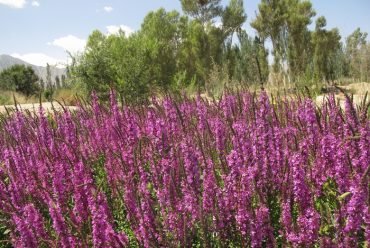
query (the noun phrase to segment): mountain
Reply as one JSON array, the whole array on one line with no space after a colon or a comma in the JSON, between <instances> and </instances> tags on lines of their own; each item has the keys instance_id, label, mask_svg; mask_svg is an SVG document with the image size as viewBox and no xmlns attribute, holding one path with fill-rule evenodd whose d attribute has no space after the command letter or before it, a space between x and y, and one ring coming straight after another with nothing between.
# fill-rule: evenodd
<instances>
[{"instance_id":1,"label":"mountain","mask_svg":"<svg viewBox=\"0 0 370 248\"><path fill-rule=\"evenodd\" d=\"M0 55L0 72L3 70L8 68L16 64L21 64L32 67L37 75L45 81L46 81L46 77L47 73L46 67L39 66L33 65L22 60L17 58L11 57L13 56L2 54L4 55ZM66 74L66 70L61 68L53 67L55 66L50 66L51 76L53 83L54 81L56 76L62 77L61 76Z\"/></svg>"}]
</instances>

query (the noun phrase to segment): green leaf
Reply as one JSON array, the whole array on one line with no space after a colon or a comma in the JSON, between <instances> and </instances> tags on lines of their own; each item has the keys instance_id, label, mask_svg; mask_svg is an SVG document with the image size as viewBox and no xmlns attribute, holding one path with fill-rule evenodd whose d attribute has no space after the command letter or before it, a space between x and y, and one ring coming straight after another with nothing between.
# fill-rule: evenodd
<instances>
[{"instance_id":1,"label":"green leaf","mask_svg":"<svg viewBox=\"0 0 370 248\"><path fill-rule=\"evenodd\" d=\"M343 194L338 197L339 200L343 200L348 196L352 193L351 192L347 192Z\"/></svg>"}]
</instances>

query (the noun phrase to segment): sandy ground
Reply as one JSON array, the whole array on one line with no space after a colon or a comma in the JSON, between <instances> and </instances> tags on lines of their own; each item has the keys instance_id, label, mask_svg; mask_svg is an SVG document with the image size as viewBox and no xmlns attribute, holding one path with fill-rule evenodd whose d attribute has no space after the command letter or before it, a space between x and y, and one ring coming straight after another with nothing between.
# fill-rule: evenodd
<instances>
[{"instance_id":1,"label":"sandy ground","mask_svg":"<svg viewBox=\"0 0 370 248\"><path fill-rule=\"evenodd\" d=\"M51 103L52 102L44 102L43 101L42 106L45 112L53 112L53 108L57 111L62 111L63 109L61 105L59 103L55 102ZM38 103L33 103L31 104L19 104L18 103L17 108L25 111L37 112L40 106L40 104ZM15 105L7 105L3 106L0 106L0 113L6 113L6 109L8 109L10 111L14 110L16 109ZM64 107L69 109L70 110L75 110L78 108L75 106L64 106Z\"/></svg>"},{"instance_id":2,"label":"sandy ground","mask_svg":"<svg viewBox=\"0 0 370 248\"><path fill-rule=\"evenodd\" d=\"M363 83L355 83L344 86L341 87L354 93L353 98L355 105L359 105L362 104L366 92L368 92L367 101L368 103L370 100L370 83L361 82ZM55 102L51 103L52 102L42 102L42 106L45 112L54 112L53 107L57 111L62 111L63 109L59 103ZM30 103L26 104L17 104L18 109L24 110L26 111L37 112L39 108L40 104L38 103ZM345 96L341 93L334 96L338 102L344 109ZM16 109L14 105L7 105L3 106L0 106L0 113L6 113L6 109L11 111ZM320 95L316 97L316 103L319 107L325 99L327 99L328 95ZM75 106L64 106L70 110L75 110L78 108Z\"/></svg>"},{"instance_id":3,"label":"sandy ground","mask_svg":"<svg viewBox=\"0 0 370 248\"><path fill-rule=\"evenodd\" d=\"M366 101L366 102L370 102L370 83L367 83L363 82L361 83L355 83L344 86L339 86L342 88L348 90L353 93L353 98L354 104L358 106L362 104L365 97L366 91L368 95ZM345 102L345 95L341 93L335 95L336 100L337 100L342 108L344 108ZM316 103L319 106L323 103L324 99L327 99L328 95L321 95L316 97Z\"/></svg>"}]
</instances>

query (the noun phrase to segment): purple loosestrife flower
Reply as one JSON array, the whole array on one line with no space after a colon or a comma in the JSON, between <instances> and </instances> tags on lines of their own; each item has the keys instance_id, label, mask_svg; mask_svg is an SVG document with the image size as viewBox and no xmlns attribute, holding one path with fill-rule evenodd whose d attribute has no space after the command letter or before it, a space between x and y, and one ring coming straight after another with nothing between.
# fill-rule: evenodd
<instances>
[{"instance_id":1,"label":"purple loosestrife flower","mask_svg":"<svg viewBox=\"0 0 370 248\"><path fill-rule=\"evenodd\" d=\"M346 97L345 104L345 112L344 135L346 136L345 143L345 147L347 154L348 152L349 158L353 166L354 171L357 173L361 173L362 171L362 167L358 159L359 145L353 137L357 135L358 131L359 125L357 117L357 114L352 102L347 98Z\"/></svg>"},{"instance_id":2,"label":"purple loosestrife flower","mask_svg":"<svg viewBox=\"0 0 370 248\"><path fill-rule=\"evenodd\" d=\"M91 213L92 221L92 234L94 247L121 247L127 245L128 240L124 233L117 234L113 229L109 222L110 216L108 206L105 197L102 192L97 193L96 199L92 199L95 197L90 194L88 198L89 200L89 205Z\"/></svg>"},{"instance_id":3,"label":"purple loosestrife flower","mask_svg":"<svg viewBox=\"0 0 370 248\"><path fill-rule=\"evenodd\" d=\"M74 241L73 240L70 234L68 226L62 213L61 206L60 208L59 204L55 204L50 198L48 203L49 207L49 211L51 218L53 222L53 227L55 231L58 236L58 246L61 247L66 248L71 247L71 241Z\"/></svg>"},{"instance_id":4,"label":"purple loosestrife flower","mask_svg":"<svg viewBox=\"0 0 370 248\"><path fill-rule=\"evenodd\" d=\"M285 233L286 236L289 236L292 232L292 217L291 208L291 204L290 200L286 200L288 201L282 203L281 206L282 209L281 220L280 220L283 226Z\"/></svg>"},{"instance_id":5,"label":"purple loosestrife flower","mask_svg":"<svg viewBox=\"0 0 370 248\"><path fill-rule=\"evenodd\" d=\"M91 186L92 180L89 180L88 177L86 170L82 162L77 162L75 166L72 179L73 187L73 192L74 206L73 211L76 217L77 223L80 224L85 221L87 220L88 216L87 205L88 207L88 201L87 197L89 193L88 194L88 190Z\"/></svg>"},{"instance_id":6,"label":"purple loosestrife flower","mask_svg":"<svg viewBox=\"0 0 370 248\"><path fill-rule=\"evenodd\" d=\"M25 219L29 226L32 227L35 237L45 240L49 238L44 226L44 219L38 211L34 206L33 204L29 204L24 207L24 213Z\"/></svg>"},{"instance_id":7,"label":"purple loosestrife flower","mask_svg":"<svg viewBox=\"0 0 370 248\"><path fill-rule=\"evenodd\" d=\"M306 131L305 136L306 136L304 140L305 141L302 145L302 147L308 146L306 147L310 149L311 149L315 146L318 141L317 137L320 137L317 120L316 116L315 107L312 101L313 100L305 99L298 110L298 117L305 131Z\"/></svg>"},{"instance_id":8,"label":"purple loosestrife flower","mask_svg":"<svg viewBox=\"0 0 370 248\"><path fill-rule=\"evenodd\" d=\"M204 169L203 176L204 176L203 181L203 190L202 194L203 198L202 206L205 213L213 213L213 212L215 208L216 200L216 194L218 190L216 179L214 172L214 165L211 159L208 159L205 170Z\"/></svg>"},{"instance_id":9,"label":"purple loosestrife flower","mask_svg":"<svg viewBox=\"0 0 370 248\"><path fill-rule=\"evenodd\" d=\"M301 154L295 153L291 158L290 162L292 167L293 175L293 187L294 201L298 203L302 212L304 212L304 210L310 206L311 198L309 189L305 181L305 172L303 167L305 162Z\"/></svg>"},{"instance_id":10,"label":"purple loosestrife flower","mask_svg":"<svg viewBox=\"0 0 370 248\"><path fill-rule=\"evenodd\" d=\"M237 201L237 209L235 217L238 226L241 232L242 236L246 237L246 236L250 230L250 221L253 217L253 213L251 207L252 203L252 199L254 184L253 186L254 176L253 167L242 167L241 170L241 176L239 189Z\"/></svg>"},{"instance_id":11,"label":"purple loosestrife flower","mask_svg":"<svg viewBox=\"0 0 370 248\"><path fill-rule=\"evenodd\" d=\"M307 208L304 213L299 215L297 220L299 228L299 231L292 240L294 244L297 244L301 246L308 247L312 246L317 240L318 238L318 233L320 226L320 216L315 210L311 208Z\"/></svg>"},{"instance_id":12,"label":"purple loosestrife flower","mask_svg":"<svg viewBox=\"0 0 370 248\"><path fill-rule=\"evenodd\" d=\"M360 130L360 137L359 146L361 153L361 154L358 160L359 166L361 169L362 173L364 173L369 165L370 165L370 121L365 127L361 127Z\"/></svg>"},{"instance_id":13,"label":"purple loosestrife flower","mask_svg":"<svg viewBox=\"0 0 370 248\"><path fill-rule=\"evenodd\" d=\"M365 239L368 244L370 244L370 207L368 206L367 205L364 209L364 216L365 232Z\"/></svg>"},{"instance_id":14,"label":"purple loosestrife flower","mask_svg":"<svg viewBox=\"0 0 370 248\"><path fill-rule=\"evenodd\" d=\"M199 151L195 150L193 146L190 146L191 142L190 138L181 144L181 148L184 159L183 163L186 175L186 180L185 180L187 187L186 188L186 192L190 194L185 197L196 198L191 201L195 204L198 202L197 196L199 195L200 191L201 182L200 179L200 166ZM198 211L195 209L193 209L193 214L196 214ZM192 206L191 208L196 208L196 206Z\"/></svg>"},{"instance_id":15,"label":"purple loosestrife flower","mask_svg":"<svg viewBox=\"0 0 370 248\"><path fill-rule=\"evenodd\" d=\"M54 170L52 182L52 188L56 198L56 202L64 209L65 206L68 200L68 196L69 194L72 190L71 177L71 173L69 167L66 163L61 161L60 162L55 161L54 164Z\"/></svg>"},{"instance_id":16,"label":"purple loosestrife flower","mask_svg":"<svg viewBox=\"0 0 370 248\"><path fill-rule=\"evenodd\" d=\"M357 243L356 238L357 233L361 228L362 223L363 225L364 219L364 213L365 215L364 209L366 209L367 196L367 192L366 187L362 186L360 178L358 178L352 182L356 185L352 185L350 189L351 194L351 198L348 203L347 208L347 222L344 231L346 234L345 241L347 245L352 245Z\"/></svg>"},{"instance_id":17,"label":"purple loosestrife flower","mask_svg":"<svg viewBox=\"0 0 370 248\"><path fill-rule=\"evenodd\" d=\"M93 111L94 115L95 118L96 116L96 118L100 116L100 113L101 111L99 102L98 97L95 91L93 91L91 95Z\"/></svg>"},{"instance_id":18,"label":"purple loosestrife flower","mask_svg":"<svg viewBox=\"0 0 370 248\"><path fill-rule=\"evenodd\" d=\"M257 103L258 105L258 109L256 115L256 119L253 127L252 128L252 152L255 165L257 169L258 175L256 175L257 187L261 189L261 192L264 192L268 184L269 179L272 178L272 174L273 172L271 167L272 163L271 157L275 151L273 151L272 130L270 120L268 120L272 118L271 113L271 109L268 97L266 92L262 92Z\"/></svg>"},{"instance_id":19,"label":"purple loosestrife flower","mask_svg":"<svg viewBox=\"0 0 370 248\"><path fill-rule=\"evenodd\" d=\"M232 211L236 210L238 198L238 185L240 181L241 177L241 172L243 160L236 151L232 150L227 157L227 161L228 165L230 171L228 175L223 175L224 184L223 193L224 202L225 206L224 212L223 214L227 222L231 221L232 217Z\"/></svg>"},{"instance_id":20,"label":"purple loosestrife flower","mask_svg":"<svg viewBox=\"0 0 370 248\"><path fill-rule=\"evenodd\" d=\"M327 237L322 237L320 243L320 247L325 248L336 248L341 247L343 246L339 246L332 241L331 238Z\"/></svg>"},{"instance_id":21,"label":"purple loosestrife flower","mask_svg":"<svg viewBox=\"0 0 370 248\"><path fill-rule=\"evenodd\" d=\"M164 98L163 104L166 116L168 127L171 133L177 133L178 129L177 116L177 112L173 102L170 99L166 98L165 100Z\"/></svg>"},{"instance_id":22,"label":"purple loosestrife flower","mask_svg":"<svg viewBox=\"0 0 370 248\"><path fill-rule=\"evenodd\" d=\"M123 227L132 230L131 237L144 247L166 247L191 246L194 240L200 240L204 246L217 243L225 246L240 241L244 246L261 247L276 247L279 234L284 246L303 247L355 247L370 239L368 176L363 174L369 165L370 123L347 103L344 115L332 95L319 111L310 99L284 100L275 99L271 103L265 91L257 97L249 92L225 94L221 100L212 102L202 98L175 100L168 98L158 101L154 99L151 106L127 106L120 108L113 90L110 94L110 105L101 104L93 92L91 107L80 104L80 110L46 115L41 108L38 116L26 115L20 111L0 121L0 176L0 224L11 230L9 236L14 247L36 247L41 246L64 247L121 247L130 245L125 232L119 232ZM321 190L329 178L334 181L336 195ZM321 223L326 226L328 221L334 225L329 234L319 232ZM103 194L96 176L107 176ZM122 205L115 201L116 197L121 197ZM348 192L337 200L333 198ZM123 211L125 216L116 216ZM278 208L281 212L277 218Z\"/></svg>"},{"instance_id":23,"label":"purple loosestrife flower","mask_svg":"<svg viewBox=\"0 0 370 248\"><path fill-rule=\"evenodd\" d=\"M148 176L145 170L141 166L139 169L140 176L139 191L141 196L140 213L140 224L139 231L141 236L144 241L144 247L151 247L151 243L158 239L159 236L156 229L155 218L154 213L152 208L154 203L150 193L148 189L149 182L148 180Z\"/></svg>"},{"instance_id":24,"label":"purple loosestrife flower","mask_svg":"<svg viewBox=\"0 0 370 248\"><path fill-rule=\"evenodd\" d=\"M342 142L339 142L339 144L337 144L337 150L334 156L334 164L335 176L335 180L338 185L340 192L343 193L347 192L350 184L350 166L348 165L347 154Z\"/></svg>"},{"instance_id":25,"label":"purple loosestrife flower","mask_svg":"<svg viewBox=\"0 0 370 248\"><path fill-rule=\"evenodd\" d=\"M270 227L269 222L269 209L263 205L256 210L255 217L251 225L251 246L254 247L262 247L262 242L266 240L267 247L274 247L276 246L275 241L273 237L271 225Z\"/></svg>"},{"instance_id":26,"label":"purple loosestrife flower","mask_svg":"<svg viewBox=\"0 0 370 248\"><path fill-rule=\"evenodd\" d=\"M358 122L358 116L356 110L352 101L346 97L345 102L345 108L346 120L349 125L351 125L352 128L355 129L354 131L356 131L356 128L357 128L359 123Z\"/></svg>"},{"instance_id":27,"label":"purple loosestrife flower","mask_svg":"<svg viewBox=\"0 0 370 248\"><path fill-rule=\"evenodd\" d=\"M221 119L217 118L216 118L212 120L211 124L213 131L214 129L215 135L216 147L218 152L221 156L225 155L226 143L226 129L225 125Z\"/></svg>"},{"instance_id":28,"label":"purple loosestrife flower","mask_svg":"<svg viewBox=\"0 0 370 248\"><path fill-rule=\"evenodd\" d=\"M30 224L21 218L15 215L13 215L13 221L19 234L19 240L22 245L22 247L29 247L31 248L36 247L34 248L38 247L38 243L37 242L36 237L32 231Z\"/></svg>"},{"instance_id":29,"label":"purple loosestrife flower","mask_svg":"<svg viewBox=\"0 0 370 248\"><path fill-rule=\"evenodd\" d=\"M341 111L340 106L336 103L334 94L331 94L329 97L328 102L327 102L329 106L328 113L329 118L328 125L329 125L328 129L331 129L332 132L334 132L339 136L338 134L342 134L344 132L343 119L341 118L342 114Z\"/></svg>"},{"instance_id":30,"label":"purple loosestrife flower","mask_svg":"<svg viewBox=\"0 0 370 248\"><path fill-rule=\"evenodd\" d=\"M333 135L330 134L322 136L320 143L320 148L317 152L316 158L313 166L312 173L311 181L315 184L316 193L318 196L321 192L322 187L329 177L333 177L335 173L334 161L337 150L337 140Z\"/></svg>"},{"instance_id":31,"label":"purple loosestrife flower","mask_svg":"<svg viewBox=\"0 0 370 248\"><path fill-rule=\"evenodd\" d=\"M11 153L9 149L5 149L4 153L4 165L6 169L8 177L10 182L7 188L7 192L10 197L11 202L16 208L20 207L23 195L22 194L22 189L24 186L24 181L18 179L19 174L12 162L12 157Z\"/></svg>"},{"instance_id":32,"label":"purple loosestrife flower","mask_svg":"<svg viewBox=\"0 0 370 248\"><path fill-rule=\"evenodd\" d=\"M228 95L224 95L224 97L221 102L221 106L223 111L222 111L224 115L225 118L228 119L233 117L233 113L235 112L236 104L236 98L234 95L226 94Z\"/></svg>"},{"instance_id":33,"label":"purple loosestrife flower","mask_svg":"<svg viewBox=\"0 0 370 248\"><path fill-rule=\"evenodd\" d=\"M198 121L198 128L200 131L204 131L206 129L207 123L206 125L207 119L207 107L206 107L203 99L198 95L197 94L196 101L196 110Z\"/></svg>"},{"instance_id":34,"label":"purple loosestrife flower","mask_svg":"<svg viewBox=\"0 0 370 248\"><path fill-rule=\"evenodd\" d=\"M127 211L127 217L133 224L135 221L135 219L138 219L138 207L137 203L136 186L132 179L133 179L133 174L130 173L131 175L124 176L124 200Z\"/></svg>"},{"instance_id":35,"label":"purple loosestrife flower","mask_svg":"<svg viewBox=\"0 0 370 248\"><path fill-rule=\"evenodd\" d=\"M249 146L246 135L247 129L246 122L245 124L244 120L237 120L239 121L235 121L232 125L232 127L235 133L235 135L232 135L232 142L234 150L236 150L246 156L248 153L247 154L248 149L244 149Z\"/></svg>"}]
</instances>

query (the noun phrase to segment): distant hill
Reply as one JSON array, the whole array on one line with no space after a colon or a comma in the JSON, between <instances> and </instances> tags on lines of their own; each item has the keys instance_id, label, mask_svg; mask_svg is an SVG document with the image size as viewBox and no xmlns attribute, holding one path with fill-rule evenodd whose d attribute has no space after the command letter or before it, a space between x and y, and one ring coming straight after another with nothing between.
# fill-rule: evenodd
<instances>
[{"instance_id":1,"label":"distant hill","mask_svg":"<svg viewBox=\"0 0 370 248\"><path fill-rule=\"evenodd\" d=\"M46 79L47 72L46 67L39 66L33 65L22 60L17 58L11 57L13 56L2 54L4 55L0 55L0 72L5 69L17 64L22 64L27 66L31 66L34 69L35 73L45 81ZM65 69L59 68L52 66L50 66L51 74L52 81L54 82L55 77L57 76L61 77L64 73L65 76L66 71Z\"/></svg>"}]
</instances>

